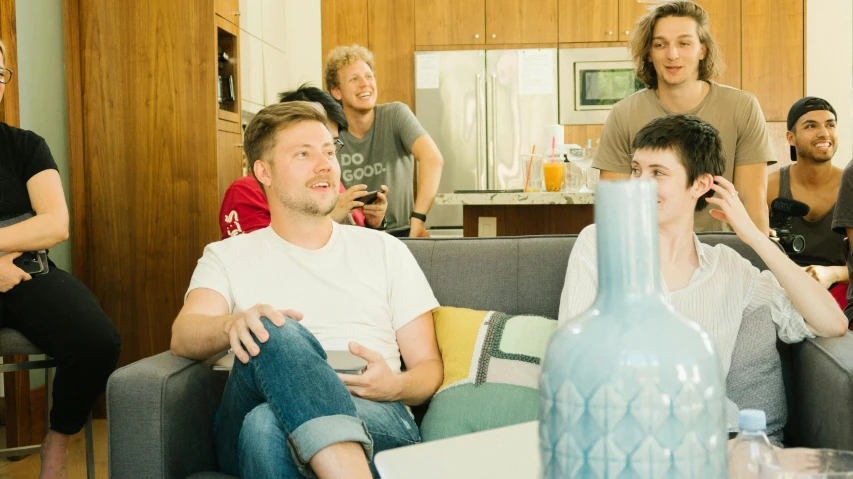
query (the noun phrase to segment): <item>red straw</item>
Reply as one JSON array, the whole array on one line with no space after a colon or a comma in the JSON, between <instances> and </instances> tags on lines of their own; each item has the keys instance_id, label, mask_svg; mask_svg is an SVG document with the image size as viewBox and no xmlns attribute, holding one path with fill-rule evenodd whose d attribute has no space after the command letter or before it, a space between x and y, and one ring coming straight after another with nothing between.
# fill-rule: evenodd
<instances>
[{"instance_id":1,"label":"red straw","mask_svg":"<svg viewBox=\"0 0 853 479\"><path fill-rule=\"evenodd\" d=\"M530 175L530 173L532 166L533 156L535 152L536 145L534 143L531 153L531 155L528 166L524 189L526 191L528 187Z\"/></svg>"}]
</instances>

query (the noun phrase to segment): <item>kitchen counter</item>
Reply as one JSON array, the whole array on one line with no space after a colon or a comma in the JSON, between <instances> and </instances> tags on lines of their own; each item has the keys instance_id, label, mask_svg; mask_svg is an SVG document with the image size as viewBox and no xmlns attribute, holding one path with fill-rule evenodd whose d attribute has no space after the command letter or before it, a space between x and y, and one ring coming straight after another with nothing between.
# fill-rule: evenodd
<instances>
[{"instance_id":1,"label":"kitchen counter","mask_svg":"<svg viewBox=\"0 0 853 479\"><path fill-rule=\"evenodd\" d=\"M594 221L594 193L546 193L448 193L435 195L435 205L461 205L463 216L463 236L468 237L545 235L556 234L576 234Z\"/></svg>"},{"instance_id":2,"label":"kitchen counter","mask_svg":"<svg viewBox=\"0 0 853 479\"><path fill-rule=\"evenodd\" d=\"M445 205L590 205L594 203L594 193L559 193L546 192L542 193L454 193L436 194L435 203Z\"/></svg>"}]
</instances>

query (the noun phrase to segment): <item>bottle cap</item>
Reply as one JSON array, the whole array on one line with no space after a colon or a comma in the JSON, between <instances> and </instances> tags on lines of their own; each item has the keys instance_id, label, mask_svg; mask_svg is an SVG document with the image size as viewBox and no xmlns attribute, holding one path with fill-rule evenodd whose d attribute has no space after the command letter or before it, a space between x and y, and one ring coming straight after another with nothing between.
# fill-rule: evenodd
<instances>
[{"instance_id":1,"label":"bottle cap","mask_svg":"<svg viewBox=\"0 0 853 479\"><path fill-rule=\"evenodd\" d=\"M742 431L746 430L751 431L762 431L766 430L766 416L764 411L753 409L744 409L739 412L739 429Z\"/></svg>"}]
</instances>

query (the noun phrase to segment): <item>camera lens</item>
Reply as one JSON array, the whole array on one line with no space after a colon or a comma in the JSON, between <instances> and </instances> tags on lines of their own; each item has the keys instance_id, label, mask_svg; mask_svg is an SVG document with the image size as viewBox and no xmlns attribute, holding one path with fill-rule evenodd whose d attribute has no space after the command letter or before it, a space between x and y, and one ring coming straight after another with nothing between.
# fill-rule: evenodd
<instances>
[{"instance_id":1,"label":"camera lens","mask_svg":"<svg viewBox=\"0 0 853 479\"><path fill-rule=\"evenodd\" d=\"M793 235L791 242L791 247L794 253L797 254L801 253L805 249L805 245L806 246L804 237L800 235Z\"/></svg>"}]
</instances>

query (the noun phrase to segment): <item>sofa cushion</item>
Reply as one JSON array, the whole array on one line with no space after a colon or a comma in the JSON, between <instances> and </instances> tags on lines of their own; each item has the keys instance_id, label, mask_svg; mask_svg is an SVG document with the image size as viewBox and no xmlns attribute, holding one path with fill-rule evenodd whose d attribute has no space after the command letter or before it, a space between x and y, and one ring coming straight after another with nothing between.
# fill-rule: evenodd
<instances>
[{"instance_id":1,"label":"sofa cushion","mask_svg":"<svg viewBox=\"0 0 853 479\"><path fill-rule=\"evenodd\" d=\"M535 420L538 412L538 379L541 368L540 360L557 325L555 320L538 316L524 315L514 316L498 312L449 307L441 307L433 313L438 344L444 364L444 381L432 400L421 425L422 440L427 441Z\"/></svg>"}]
</instances>

